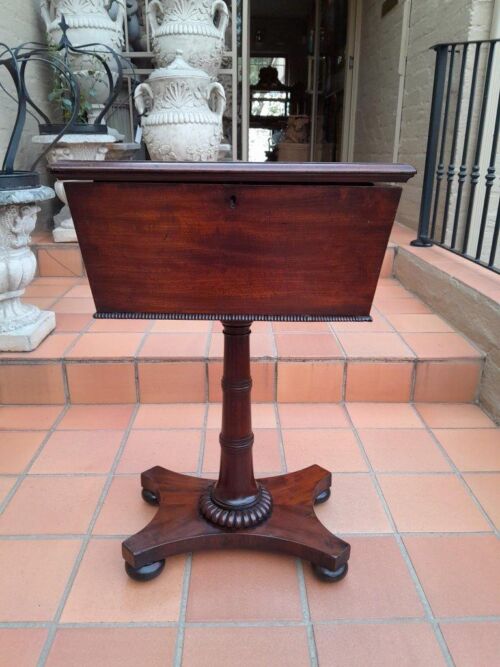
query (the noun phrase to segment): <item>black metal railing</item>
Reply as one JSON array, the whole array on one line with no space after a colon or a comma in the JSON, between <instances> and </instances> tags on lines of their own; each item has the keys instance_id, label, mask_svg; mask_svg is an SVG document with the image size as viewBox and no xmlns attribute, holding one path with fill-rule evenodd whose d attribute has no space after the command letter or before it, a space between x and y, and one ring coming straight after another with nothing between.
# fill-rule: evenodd
<instances>
[{"instance_id":1,"label":"black metal railing","mask_svg":"<svg viewBox=\"0 0 500 667\"><path fill-rule=\"evenodd\" d=\"M419 223L418 237L411 245L427 247L436 244L490 269L500 273L500 253L499 249L500 217L498 182L496 171L500 113L499 96L500 40L482 40L466 42L441 44L435 45L436 61Z\"/></svg>"}]
</instances>

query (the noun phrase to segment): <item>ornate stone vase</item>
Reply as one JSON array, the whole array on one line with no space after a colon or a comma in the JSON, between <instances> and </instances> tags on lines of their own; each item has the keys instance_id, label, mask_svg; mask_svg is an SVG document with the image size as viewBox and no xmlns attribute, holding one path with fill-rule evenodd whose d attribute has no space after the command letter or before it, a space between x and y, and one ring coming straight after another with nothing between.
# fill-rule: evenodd
<instances>
[{"instance_id":1,"label":"ornate stone vase","mask_svg":"<svg viewBox=\"0 0 500 667\"><path fill-rule=\"evenodd\" d=\"M98 161L105 160L109 148L116 141L115 137L109 134L68 134L63 136L57 144L47 153L47 161L50 166L60 160L87 160ZM54 187L57 195L64 205L60 212L54 218L55 226L53 232L54 242L73 242L77 241L75 228L67 202L62 181L56 181ZM50 144L55 139L55 135L37 135L32 138L33 143L44 144Z\"/></svg>"},{"instance_id":2,"label":"ornate stone vase","mask_svg":"<svg viewBox=\"0 0 500 667\"><path fill-rule=\"evenodd\" d=\"M186 61L195 68L204 70L211 78L215 78L220 68L224 47L225 32L228 22L228 8L223 0L152 0L148 7L148 19L150 24L153 50L157 67L166 67L174 60L177 50L182 50Z\"/></svg>"},{"instance_id":3,"label":"ornate stone vase","mask_svg":"<svg viewBox=\"0 0 500 667\"><path fill-rule=\"evenodd\" d=\"M124 48L123 23L126 11L125 0L115 0L114 19L108 14L109 0L41 0L41 11L50 43L58 44L63 34L59 25L63 13L68 27L67 36L74 47L89 45L88 51L94 50L104 57L113 74L116 74L116 62L99 45L107 46L119 52ZM70 65L86 98L95 104L104 104L109 94L108 80L103 65L92 55L69 53Z\"/></svg>"},{"instance_id":4,"label":"ornate stone vase","mask_svg":"<svg viewBox=\"0 0 500 667\"><path fill-rule=\"evenodd\" d=\"M0 351L29 351L35 349L38 345L55 327L55 316L53 312L40 310L37 306L23 303L21 299L26 287L30 284L36 274L36 258L29 246L30 235L35 226L37 214L39 210L38 202L53 198L55 193L51 188L39 186L32 188L13 190L0 190Z\"/></svg>"},{"instance_id":5,"label":"ornate stone vase","mask_svg":"<svg viewBox=\"0 0 500 667\"><path fill-rule=\"evenodd\" d=\"M59 25L63 14L69 27L67 34L73 46L79 46L96 43L106 45L118 51L123 49L123 22L125 14L125 0L115 0L116 7L115 18L111 18L108 12L110 0L41 0L41 13L51 42L58 44L62 35L61 29Z\"/></svg>"},{"instance_id":6,"label":"ornate stone vase","mask_svg":"<svg viewBox=\"0 0 500 667\"><path fill-rule=\"evenodd\" d=\"M134 96L137 110L141 117L144 140L152 159L158 161L216 161L222 136L222 117L225 106L225 94L220 82L210 82L209 75L186 64L179 51L170 67L155 70L146 82L141 84L136 88Z\"/></svg>"}]
</instances>

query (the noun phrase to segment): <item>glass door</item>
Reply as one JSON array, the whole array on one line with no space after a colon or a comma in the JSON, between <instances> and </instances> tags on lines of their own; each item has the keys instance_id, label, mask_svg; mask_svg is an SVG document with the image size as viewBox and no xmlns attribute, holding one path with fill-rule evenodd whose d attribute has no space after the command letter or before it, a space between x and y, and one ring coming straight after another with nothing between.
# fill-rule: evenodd
<instances>
[{"instance_id":1,"label":"glass door","mask_svg":"<svg viewBox=\"0 0 500 667\"><path fill-rule=\"evenodd\" d=\"M253 161L339 161L342 157L342 142L344 122L344 94L347 68L349 64L347 53L347 25L349 0L242 0L241 97L241 159Z\"/></svg>"}]
</instances>

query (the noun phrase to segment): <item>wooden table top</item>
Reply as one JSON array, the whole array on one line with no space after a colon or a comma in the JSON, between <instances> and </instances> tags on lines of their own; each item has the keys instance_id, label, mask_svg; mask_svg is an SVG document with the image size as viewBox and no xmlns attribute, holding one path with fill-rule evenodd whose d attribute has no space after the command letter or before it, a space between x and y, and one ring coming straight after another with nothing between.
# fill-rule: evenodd
<instances>
[{"instance_id":1,"label":"wooden table top","mask_svg":"<svg viewBox=\"0 0 500 667\"><path fill-rule=\"evenodd\" d=\"M50 171L60 179L76 178L97 181L199 182L207 183L214 182L237 182L270 184L274 183L287 184L297 183L320 184L361 183L359 184L405 182L416 174L416 170L407 164L339 163L281 163L277 162L261 163L236 162L206 163L169 163L163 162L61 161L51 166Z\"/></svg>"}]
</instances>

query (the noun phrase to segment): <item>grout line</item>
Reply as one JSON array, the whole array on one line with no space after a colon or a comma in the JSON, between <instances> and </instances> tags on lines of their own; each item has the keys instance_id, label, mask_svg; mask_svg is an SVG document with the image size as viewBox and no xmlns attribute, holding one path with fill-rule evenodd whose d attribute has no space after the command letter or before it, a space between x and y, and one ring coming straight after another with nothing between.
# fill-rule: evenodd
<instances>
[{"instance_id":1,"label":"grout line","mask_svg":"<svg viewBox=\"0 0 500 667\"><path fill-rule=\"evenodd\" d=\"M223 362L222 356L216 356L208 358L198 355L161 356L156 354L151 356L139 357L138 352L116 356L101 356L97 353L90 355L68 356L69 352L74 348L85 331L76 333L76 337L62 353L49 356L23 356L8 356L12 353L0 353L1 364L18 366L31 365L44 365L64 362L72 365L79 364L112 364L137 361L151 364L193 362L201 363L205 362ZM390 356L386 354L374 354L367 356L356 354L341 356L340 354L316 356L296 355L291 354L275 357L270 355L262 354L251 358L252 363L290 362L301 363L329 364L334 363L367 363L392 364L416 362L423 362L444 365L460 363L474 363L484 367L485 357L458 355L437 357L421 355L417 357L405 354ZM91 334L96 336L110 335L106 332L98 332ZM178 334L153 334L165 336ZM64 332L57 335L68 335ZM471 400L462 402L473 403ZM128 332L116 332L122 334ZM285 334L292 336L296 334ZM447 403L451 401L440 401Z\"/></svg>"},{"instance_id":2,"label":"grout line","mask_svg":"<svg viewBox=\"0 0 500 667\"><path fill-rule=\"evenodd\" d=\"M425 614L432 627L436 639L439 645L446 663L450 667L454 667L455 664L452 657L443 635L438 621L434 615L431 607L412 561L405 544L400 535L396 532L395 537L398 544L402 557L405 562L412 580L414 584L421 602L424 608Z\"/></svg>"},{"instance_id":3,"label":"grout line","mask_svg":"<svg viewBox=\"0 0 500 667\"><path fill-rule=\"evenodd\" d=\"M351 363L346 359L343 364L342 373L342 377L341 396L340 400L344 402L347 398L347 394L348 372L348 367Z\"/></svg>"},{"instance_id":4,"label":"grout line","mask_svg":"<svg viewBox=\"0 0 500 667\"><path fill-rule=\"evenodd\" d=\"M286 454L284 444L282 429L279 411L278 405L276 402L274 405L279 445L279 449L281 465L281 475L287 472Z\"/></svg>"},{"instance_id":5,"label":"grout line","mask_svg":"<svg viewBox=\"0 0 500 667\"><path fill-rule=\"evenodd\" d=\"M136 348L134 355L132 359L137 362L141 359L140 358L139 356L141 351L145 344L146 340L149 335L149 329L146 329L143 333L142 331L142 336Z\"/></svg>"},{"instance_id":6,"label":"grout line","mask_svg":"<svg viewBox=\"0 0 500 667\"><path fill-rule=\"evenodd\" d=\"M208 360L204 362L203 371L203 380L204 384L203 389L204 400L207 405L210 401L210 379L209 364Z\"/></svg>"},{"instance_id":7,"label":"grout line","mask_svg":"<svg viewBox=\"0 0 500 667\"><path fill-rule=\"evenodd\" d=\"M272 350L273 358L271 362L273 365L273 377L272 398L272 402L277 404L278 398L278 370L279 358L277 346L276 336L271 322L269 327L270 331L272 346Z\"/></svg>"},{"instance_id":8,"label":"grout line","mask_svg":"<svg viewBox=\"0 0 500 667\"><path fill-rule=\"evenodd\" d=\"M69 408L69 403L64 406L61 406L61 412L47 431L39 446L27 464L18 476L17 480L6 496L0 504L0 516L1 516L9 504L21 484L27 476L32 466L39 457L47 442L56 429L58 425L62 420ZM41 429L42 433L45 429ZM38 430L34 432L39 432Z\"/></svg>"},{"instance_id":9,"label":"grout line","mask_svg":"<svg viewBox=\"0 0 500 667\"><path fill-rule=\"evenodd\" d=\"M77 534L67 533L63 534L53 533L46 534L40 533L34 534L24 534L0 535L0 541L22 541L26 540L35 541L39 540L42 541L74 541L84 539L87 533ZM453 537L476 536L492 536L492 531L486 531L464 532L463 531L445 532L413 531L402 531L398 533L402 538L407 537ZM389 530L385 532L339 532L335 534L343 539L363 537L364 539L386 537L390 537L395 534ZM115 540L119 539L124 540L130 536L129 534L113 533L104 534L94 533L91 536L93 540ZM265 476L277 476L283 473L274 472L275 473L264 473ZM259 473L258 479L262 478ZM216 481L214 477L212 481Z\"/></svg>"},{"instance_id":10,"label":"grout line","mask_svg":"<svg viewBox=\"0 0 500 667\"><path fill-rule=\"evenodd\" d=\"M436 640L439 645L444 658L448 667L453 667L454 663L441 631L435 618L430 604L413 565L399 532L381 487L370 460L366 452L361 438L348 410L346 410L353 432L357 440L369 469L371 479L393 531L394 537L397 543L402 557L407 567L408 571L416 589L418 596L423 607L426 619L432 627ZM424 422L413 405L412 407L414 411L422 422Z\"/></svg>"},{"instance_id":11,"label":"grout line","mask_svg":"<svg viewBox=\"0 0 500 667\"><path fill-rule=\"evenodd\" d=\"M41 533L36 534L22 534L4 535L0 536L0 541L22 541L26 540L35 541L48 541L52 540L61 541L72 541L84 539L86 533L78 534L68 533L64 534L52 533L47 534ZM486 531L464 532L463 531L445 532L416 532L402 531L398 533L402 538L407 537L453 537L476 536L492 536L492 531ZM364 539L369 538L391 537L395 534L389 530L385 532L339 532L335 534L343 539L363 537ZM115 540L119 539L124 540L130 536L129 534L113 533L104 534L92 533L92 540ZM274 472L272 476L277 476L283 473ZM271 476L268 472L264 476ZM256 480L261 478L260 473ZM217 481L214 476L213 481Z\"/></svg>"},{"instance_id":12,"label":"grout line","mask_svg":"<svg viewBox=\"0 0 500 667\"><path fill-rule=\"evenodd\" d=\"M188 554L186 559L184 573L180 607L174 659L173 664L174 667L181 667L182 663L184 643L185 634L186 618L187 605L192 567L192 554Z\"/></svg>"},{"instance_id":13,"label":"grout line","mask_svg":"<svg viewBox=\"0 0 500 667\"><path fill-rule=\"evenodd\" d=\"M205 335L206 335L205 345L203 358L206 363L213 360L214 359L210 359L210 351L213 334L214 321L211 321L208 330Z\"/></svg>"},{"instance_id":14,"label":"grout line","mask_svg":"<svg viewBox=\"0 0 500 667\"><path fill-rule=\"evenodd\" d=\"M185 633L186 615L189 592L192 567L193 553L188 553L186 558L183 581L178 622L178 626L173 663L174 667L181 667L182 663ZM199 457L196 475L201 476L202 474L206 439L206 430L208 418L209 405L208 400L205 405L205 412L200 437Z\"/></svg>"},{"instance_id":15,"label":"grout line","mask_svg":"<svg viewBox=\"0 0 500 667\"><path fill-rule=\"evenodd\" d=\"M256 621L185 621L185 628L261 628L284 627L306 627L306 621L276 620ZM314 625L323 626L352 625L391 625L395 623L402 624L427 624L426 618L421 617L387 617L379 618L375 617L361 618L340 618L314 621ZM147 628L151 627L168 628L178 628L178 621L140 621L118 622L107 621L103 622L61 622L58 627L67 629L76 628ZM500 616L471 616L469 617L436 617L436 621L441 624L495 623L500 622ZM27 628L49 628L51 621L19 621L17 622L0 622L0 629Z\"/></svg>"},{"instance_id":16,"label":"grout line","mask_svg":"<svg viewBox=\"0 0 500 667\"><path fill-rule=\"evenodd\" d=\"M149 334L152 325L151 321L144 331L140 341L136 349L133 360L133 361L135 392L137 403L141 404L141 390L139 376L139 356L140 352L144 345Z\"/></svg>"},{"instance_id":17,"label":"grout line","mask_svg":"<svg viewBox=\"0 0 500 667\"><path fill-rule=\"evenodd\" d=\"M141 402L141 392L139 376L139 364L136 358L133 363L134 385L135 394L136 398L136 401L139 405Z\"/></svg>"},{"instance_id":18,"label":"grout line","mask_svg":"<svg viewBox=\"0 0 500 667\"><path fill-rule=\"evenodd\" d=\"M205 412L202 426L200 436L200 444L199 451L197 468L194 474L200 477L203 475L203 466L205 451L207 426L209 409L209 405L208 401L205 406Z\"/></svg>"},{"instance_id":19,"label":"grout line","mask_svg":"<svg viewBox=\"0 0 500 667\"><path fill-rule=\"evenodd\" d=\"M455 464L454 462L431 428L426 425L426 430L449 465L454 475L458 480L465 491L490 527L497 537L500 537L500 532L493 521L492 521L480 502L476 497L464 478L462 473Z\"/></svg>"},{"instance_id":20,"label":"grout line","mask_svg":"<svg viewBox=\"0 0 500 667\"><path fill-rule=\"evenodd\" d=\"M303 563L300 558L295 559L296 567L296 571L299 589L302 616L306 629L310 667L318 667L318 659L314 633L311 618L303 568ZM276 402L274 406L279 441L280 457L282 470L282 474L286 474L288 470L287 466L286 459L281 422L278 405Z\"/></svg>"},{"instance_id":21,"label":"grout line","mask_svg":"<svg viewBox=\"0 0 500 667\"><path fill-rule=\"evenodd\" d=\"M296 565L296 569L298 581L303 622L306 628L308 646L310 662L310 667L318 667L318 662L317 649L315 640L314 631L312 624L304 575L303 567L303 563L299 558L295 559Z\"/></svg>"},{"instance_id":22,"label":"grout line","mask_svg":"<svg viewBox=\"0 0 500 667\"><path fill-rule=\"evenodd\" d=\"M76 344L82 337L86 333L87 333L93 322L91 313L84 313L89 316L89 320L86 325L83 326L72 341L63 351L60 356L61 364L66 365L68 359L67 358L68 353L74 348ZM58 314L56 312L56 320ZM88 360L91 361L91 359Z\"/></svg>"},{"instance_id":23,"label":"grout line","mask_svg":"<svg viewBox=\"0 0 500 667\"><path fill-rule=\"evenodd\" d=\"M60 619L78 572L89 543L92 536L92 532L106 498L113 479L113 475L117 467L129 436L131 428L140 405L136 404L130 416L128 424L122 436L121 442L107 476L83 540L57 608L49 628L48 635L37 662L37 667L43 667L46 661L53 644Z\"/></svg>"},{"instance_id":24,"label":"grout line","mask_svg":"<svg viewBox=\"0 0 500 667\"><path fill-rule=\"evenodd\" d=\"M410 382L410 386L409 401L410 403L414 402L415 398L415 392L417 380L417 373L419 360L417 358L412 361L412 370Z\"/></svg>"},{"instance_id":25,"label":"grout line","mask_svg":"<svg viewBox=\"0 0 500 667\"><path fill-rule=\"evenodd\" d=\"M61 367L63 383L63 387L65 399L67 405L71 404L71 398L67 366L64 359L61 359Z\"/></svg>"},{"instance_id":26,"label":"grout line","mask_svg":"<svg viewBox=\"0 0 500 667\"><path fill-rule=\"evenodd\" d=\"M273 394L272 402L278 404L278 377L279 361L277 357L274 363L273 374L273 387L272 396Z\"/></svg>"},{"instance_id":27,"label":"grout line","mask_svg":"<svg viewBox=\"0 0 500 667\"><path fill-rule=\"evenodd\" d=\"M0 622L0 629L25 628L47 628L51 625L49 621L44 622L40 621L19 621L17 622Z\"/></svg>"},{"instance_id":28,"label":"grout line","mask_svg":"<svg viewBox=\"0 0 500 667\"><path fill-rule=\"evenodd\" d=\"M497 529L495 522L490 517L487 511L483 508L482 504L476 496L474 492L465 479L461 473L459 473L460 482L461 481L465 487L466 492L470 495L473 501L489 524L493 527L493 532L495 533L496 537L500 537L500 528ZM493 471L489 471L485 473L466 473L469 474L479 474L494 475L499 473Z\"/></svg>"},{"instance_id":29,"label":"grout line","mask_svg":"<svg viewBox=\"0 0 500 667\"><path fill-rule=\"evenodd\" d=\"M151 427L133 427L133 431L180 431L199 430L200 426L175 426L173 427L157 426ZM284 427L284 430L309 430L316 431L327 430L331 431L342 430L349 430L349 426L322 426L316 427L312 426ZM78 429L64 428L57 428L58 432L72 433L81 432L92 432L97 431L101 432L118 431L124 430L117 428L95 428L91 429L87 428ZM0 427L0 434L5 431L12 432L26 432L41 433L47 431L47 428L32 429L28 428L14 429ZM187 403L139 404L145 406L166 406L201 405L201 403ZM455 430L497 430L497 427L493 426L455 428ZM426 430L421 427L392 427L390 430L400 431L413 430ZM76 405L90 407L94 406L107 407L114 404L73 404ZM377 427L360 427L364 430L387 430L387 426ZM467 470L466 475L470 472L490 473L500 472L496 470L475 470L471 471ZM10 404L3 407L9 408L16 407L30 407L30 405L24 404ZM59 407L63 409L72 405L56 404L52 404L47 407ZM337 403L330 403L334 406L341 406L345 403L342 401ZM255 427L263 430L275 428L268 426L266 427ZM326 405L323 403L309 403L305 405ZM253 403L253 405L264 405L269 402ZM210 405L221 405L221 402L211 402ZM297 403L285 403L283 405L294 405ZM449 430L447 429L436 428L432 430ZM117 404L120 405L136 405L132 403L127 404ZM219 427L212 427L208 430L213 430ZM408 405L408 403L400 403L399 405ZM36 404L35 407L45 407Z\"/></svg>"}]
</instances>

